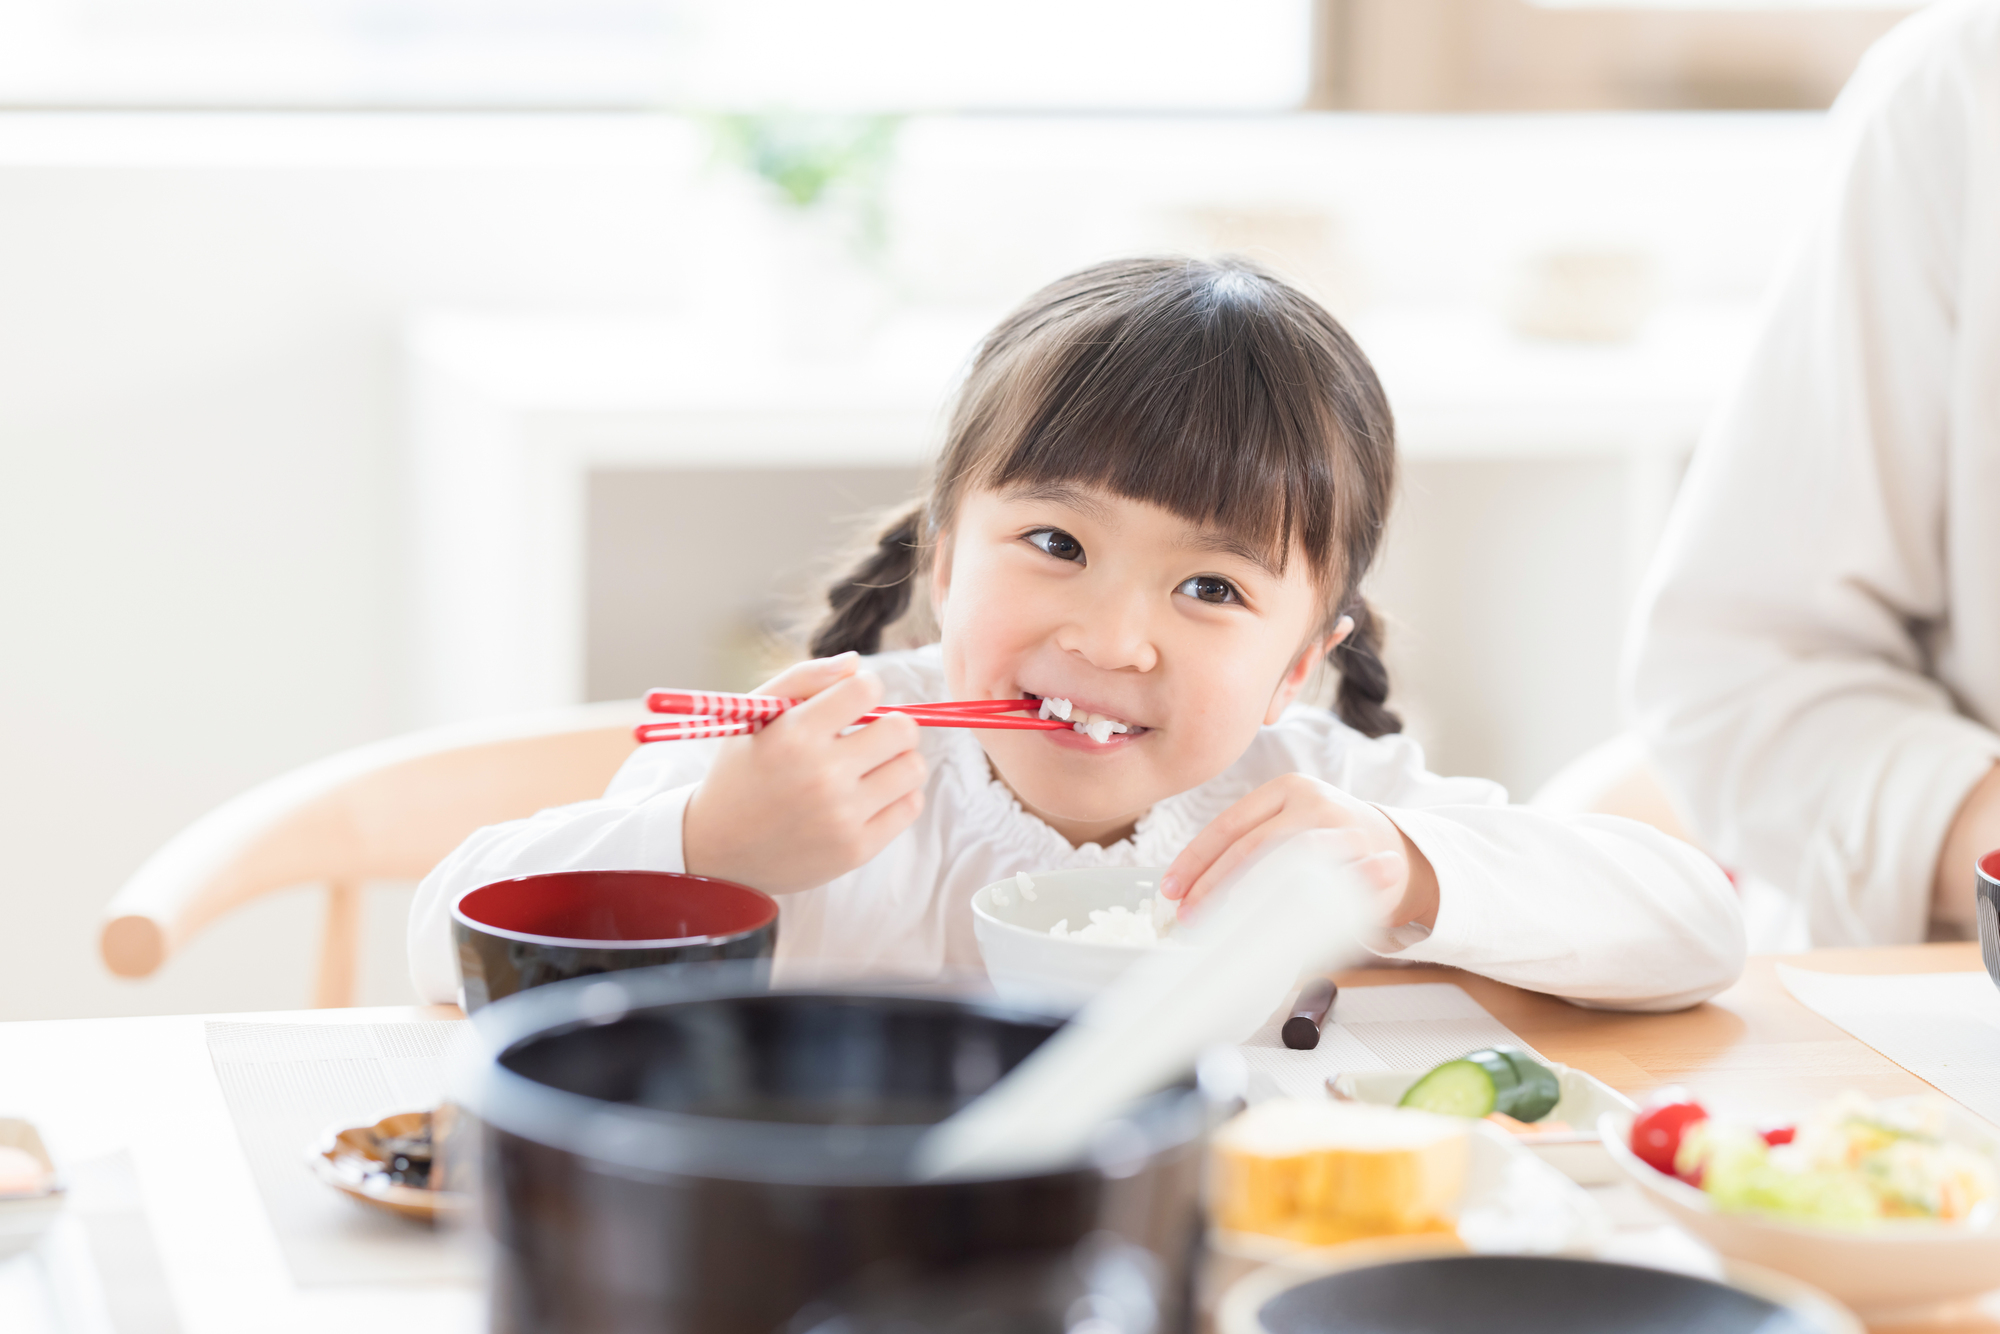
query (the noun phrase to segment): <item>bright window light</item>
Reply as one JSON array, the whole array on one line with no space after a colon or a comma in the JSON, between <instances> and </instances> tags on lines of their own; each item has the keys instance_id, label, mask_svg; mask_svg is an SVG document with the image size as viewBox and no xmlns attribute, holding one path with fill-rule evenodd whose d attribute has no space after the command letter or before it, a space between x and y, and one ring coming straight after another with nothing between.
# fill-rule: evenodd
<instances>
[{"instance_id":1,"label":"bright window light","mask_svg":"<svg viewBox=\"0 0 2000 1334\"><path fill-rule=\"evenodd\" d=\"M1259 111L1296 107L1306 95L1312 0L1019 0L975 5L954 0L45 0L0 0L0 106L666 107L733 110Z\"/></svg>"}]
</instances>

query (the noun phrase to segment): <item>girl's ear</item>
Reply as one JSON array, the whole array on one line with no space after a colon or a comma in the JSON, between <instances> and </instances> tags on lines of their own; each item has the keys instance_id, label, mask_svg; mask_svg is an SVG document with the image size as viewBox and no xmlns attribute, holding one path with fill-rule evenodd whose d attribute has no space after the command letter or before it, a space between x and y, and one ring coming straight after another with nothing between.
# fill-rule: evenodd
<instances>
[{"instance_id":1,"label":"girl's ear","mask_svg":"<svg viewBox=\"0 0 2000 1334\"><path fill-rule=\"evenodd\" d=\"M1342 616L1330 633L1306 644L1281 680L1268 707L1264 721L1266 725L1274 724L1285 709L1294 701L1310 679L1313 671L1355 630L1352 617Z\"/></svg>"}]
</instances>

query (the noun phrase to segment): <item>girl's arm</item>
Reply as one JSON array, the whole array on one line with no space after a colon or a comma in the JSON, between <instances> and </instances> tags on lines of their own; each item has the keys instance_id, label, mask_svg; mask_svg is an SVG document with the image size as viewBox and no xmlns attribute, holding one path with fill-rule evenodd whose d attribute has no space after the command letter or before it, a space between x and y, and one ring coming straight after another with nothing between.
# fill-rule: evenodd
<instances>
[{"instance_id":1,"label":"girl's arm","mask_svg":"<svg viewBox=\"0 0 2000 1334\"><path fill-rule=\"evenodd\" d=\"M1720 869L1696 848L1635 822L1607 816L1561 816L1508 804L1496 784L1429 775L1416 744L1400 736L1368 740L1332 722L1303 728L1294 719L1281 761L1294 770L1268 780L1212 823L1170 866L1164 892L1196 901L1267 844L1309 828L1342 828L1357 869L1376 893L1386 937L1373 947L1383 955L1463 967L1512 984L1598 1006L1665 1011L1694 1004L1731 984L1740 973L1746 946L1737 896Z\"/></svg>"},{"instance_id":2,"label":"girl's arm","mask_svg":"<svg viewBox=\"0 0 2000 1334\"><path fill-rule=\"evenodd\" d=\"M1717 864L1694 847L1639 822L1604 815L1559 815L1517 806L1442 806L1425 809L1389 808L1386 813L1421 850L1437 874L1440 891L1433 927L1392 926L1387 954L1416 961L1448 964L1591 1006L1640 1010L1674 1010L1695 1004L1730 986L1741 973L1747 948L1738 896Z\"/></svg>"},{"instance_id":3,"label":"girl's arm","mask_svg":"<svg viewBox=\"0 0 2000 1334\"><path fill-rule=\"evenodd\" d=\"M602 797L478 831L422 881L411 912L407 934L412 980L426 1002L454 1000L458 981L451 943L450 908L465 892L496 880L562 870L641 869L708 874L781 894L817 886L864 863L917 816L926 774L914 721L898 715L850 732L851 723L882 699L882 683L850 654L794 666L759 690L808 700L752 736L722 741L675 741L641 747Z\"/></svg>"}]
</instances>

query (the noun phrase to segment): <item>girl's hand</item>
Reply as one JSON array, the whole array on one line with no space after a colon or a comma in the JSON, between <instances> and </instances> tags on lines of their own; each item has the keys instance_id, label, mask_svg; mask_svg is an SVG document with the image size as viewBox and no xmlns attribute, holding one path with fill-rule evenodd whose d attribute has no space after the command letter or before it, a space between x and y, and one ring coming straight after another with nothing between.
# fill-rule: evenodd
<instances>
[{"instance_id":1,"label":"girl's hand","mask_svg":"<svg viewBox=\"0 0 2000 1334\"><path fill-rule=\"evenodd\" d=\"M724 741L718 759L689 802L683 825L683 856L688 872L727 879L778 894L816 887L862 865L913 822L921 810L927 766L916 748L920 730L912 717L893 715L842 734L883 697L880 678L857 670L857 654L799 663L754 692L806 700L753 734Z\"/></svg>"},{"instance_id":2,"label":"girl's hand","mask_svg":"<svg viewBox=\"0 0 2000 1334\"><path fill-rule=\"evenodd\" d=\"M1292 773L1263 784L1220 815L1181 852L1161 879L1160 892L1167 898L1180 900L1180 917L1267 848L1295 834L1314 829L1338 830L1351 864L1372 891L1381 924L1390 928L1413 922L1429 927L1435 924L1439 893L1434 870L1421 852L1382 811L1321 780Z\"/></svg>"}]
</instances>

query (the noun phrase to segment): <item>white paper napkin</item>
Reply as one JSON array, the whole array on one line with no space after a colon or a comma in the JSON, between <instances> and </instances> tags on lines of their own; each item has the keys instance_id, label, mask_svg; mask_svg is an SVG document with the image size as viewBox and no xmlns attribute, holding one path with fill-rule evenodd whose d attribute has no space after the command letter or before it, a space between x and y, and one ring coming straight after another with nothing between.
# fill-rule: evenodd
<instances>
[{"instance_id":1,"label":"white paper napkin","mask_svg":"<svg viewBox=\"0 0 2000 1334\"><path fill-rule=\"evenodd\" d=\"M1802 1003L1977 1114L2000 1126L2000 988L1983 972L1859 976L1823 973L1781 964L1776 971L1788 991Z\"/></svg>"}]
</instances>

